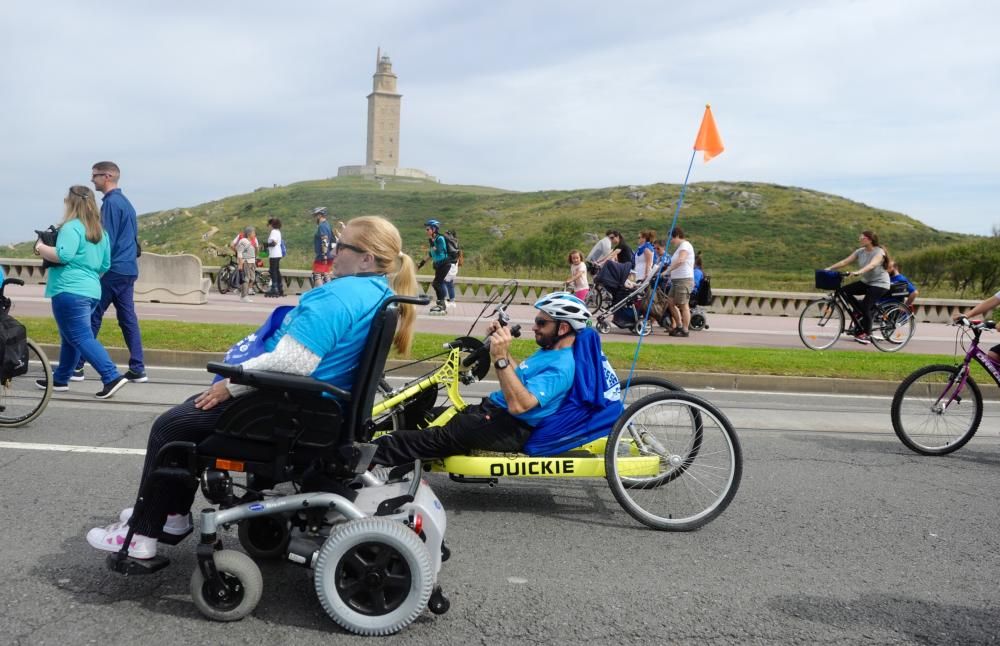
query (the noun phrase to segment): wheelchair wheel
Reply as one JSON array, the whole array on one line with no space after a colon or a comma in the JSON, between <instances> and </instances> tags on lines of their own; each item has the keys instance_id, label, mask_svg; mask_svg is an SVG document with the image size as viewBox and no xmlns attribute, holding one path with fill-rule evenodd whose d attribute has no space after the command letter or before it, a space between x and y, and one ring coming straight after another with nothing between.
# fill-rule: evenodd
<instances>
[{"instance_id":1,"label":"wheelchair wheel","mask_svg":"<svg viewBox=\"0 0 1000 646\"><path fill-rule=\"evenodd\" d=\"M875 311L871 337L872 342L878 350L885 352L893 352L897 351L906 345L912 337L915 329L916 318L903 303L892 303L878 306Z\"/></svg>"},{"instance_id":2,"label":"wheelchair wheel","mask_svg":"<svg viewBox=\"0 0 1000 646\"><path fill-rule=\"evenodd\" d=\"M699 313L700 314L692 314L691 317L689 326L689 330L700 331L707 328L706 320L704 315Z\"/></svg>"},{"instance_id":3,"label":"wheelchair wheel","mask_svg":"<svg viewBox=\"0 0 1000 646\"><path fill-rule=\"evenodd\" d=\"M218 621L233 621L241 619L251 613L260 601L263 585L260 569L249 556L233 550L221 550L214 553L215 566L220 575L232 589L230 593L223 597L213 594L200 569L195 569L190 582L190 591L196 607L208 618Z\"/></svg>"},{"instance_id":4,"label":"wheelchair wheel","mask_svg":"<svg viewBox=\"0 0 1000 646\"><path fill-rule=\"evenodd\" d=\"M628 386L627 392L624 390L626 385L624 381L621 384L623 392L623 405L627 408L632 404L646 396L657 393L666 392L684 392L684 389L678 385L664 378L652 376L637 376L632 379Z\"/></svg>"},{"instance_id":5,"label":"wheelchair wheel","mask_svg":"<svg viewBox=\"0 0 1000 646\"><path fill-rule=\"evenodd\" d=\"M45 409L53 393L52 369L47 357L38 345L32 339L27 339L28 355L28 369L26 373L13 377L5 383L0 383L0 427L11 428L25 425L36 419ZM36 380L44 380L48 386L44 391L35 384Z\"/></svg>"},{"instance_id":6,"label":"wheelchair wheel","mask_svg":"<svg viewBox=\"0 0 1000 646\"><path fill-rule=\"evenodd\" d=\"M740 444L729 420L714 406L701 398L682 392L663 392L650 395L631 404L616 424L608 439L605 456L606 476L615 498L630 515L651 528L670 531L689 531L699 528L723 512L735 496L742 475L742 457Z\"/></svg>"},{"instance_id":7,"label":"wheelchair wheel","mask_svg":"<svg viewBox=\"0 0 1000 646\"><path fill-rule=\"evenodd\" d=\"M238 523L238 537L241 545L250 557L259 560L270 560L284 558L290 538L290 530L288 519L282 515L273 515L246 519Z\"/></svg>"},{"instance_id":8,"label":"wheelchair wheel","mask_svg":"<svg viewBox=\"0 0 1000 646\"><path fill-rule=\"evenodd\" d=\"M427 550L419 536L401 522L373 517L349 522L332 534L324 543L317 558L314 579L316 591L323 608L336 623L350 632L363 635L387 635L397 632L414 621L428 605L435 583Z\"/></svg>"}]
</instances>

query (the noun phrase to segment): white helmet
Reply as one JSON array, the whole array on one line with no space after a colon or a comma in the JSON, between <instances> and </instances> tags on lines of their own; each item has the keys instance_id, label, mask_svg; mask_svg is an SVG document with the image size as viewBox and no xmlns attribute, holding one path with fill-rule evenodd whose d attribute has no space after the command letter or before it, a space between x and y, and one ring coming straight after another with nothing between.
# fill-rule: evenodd
<instances>
[{"instance_id":1,"label":"white helmet","mask_svg":"<svg viewBox=\"0 0 1000 646\"><path fill-rule=\"evenodd\" d=\"M574 331L580 331L590 326L591 320L591 315L584 302L574 295L568 292L555 292L541 298L533 306L551 316L554 320L567 322Z\"/></svg>"}]
</instances>

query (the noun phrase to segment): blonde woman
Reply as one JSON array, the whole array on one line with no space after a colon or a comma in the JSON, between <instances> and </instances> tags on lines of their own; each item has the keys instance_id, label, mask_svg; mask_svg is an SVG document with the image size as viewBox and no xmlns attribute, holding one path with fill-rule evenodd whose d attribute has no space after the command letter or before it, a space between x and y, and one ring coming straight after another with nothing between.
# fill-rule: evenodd
<instances>
[{"instance_id":1,"label":"blonde woman","mask_svg":"<svg viewBox=\"0 0 1000 646\"><path fill-rule=\"evenodd\" d=\"M35 252L56 265L48 269L45 296L52 299L52 311L61 336L59 364L53 373L53 390L60 392L68 390L68 383L81 357L92 365L102 377L103 389L95 395L100 399L108 399L127 383L100 342L96 340L91 323L91 318L101 299L101 275L108 271L111 261L109 240L102 228L101 219L92 190L84 186L71 186L65 200L65 216L54 247L36 241ZM40 388L46 388L45 379L36 381Z\"/></svg>"},{"instance_id":2,"label":"blonde woman","mask_svg":"<svg viewBox=\"0 0 1000 646\"><path fill-rule=\"evenodd\" d=\"M384 218L371 216L351 219L344 228L333 258L333 280L306 292L266 345L266 352L243 363L246 369L262 369L309 376L348 390L353 387L357 365L366 342L371 323L382 302L394 294L417 295L416 269L412 259L402 252L402 241L397 228ZM145 559L155 557L159 533L184 534L190 527L189 512L196 490L196 485L176 481L148 492L142 515L132 519L132 508L121 511L118 522L103 528L93 528L87 535L88 544L100 550L118 551L131 523L135 528L134 541L130 547L130 557ZM221 415L253 389L221 380L204 392L167 411L154 422L147 444L147 453L139 489L151 471L160 448L172 441L199 442L212 433ZM393 344L401 354L408 354L412 338L415 313L413 306L403 305Z\"/></svg>"}]
</instances>

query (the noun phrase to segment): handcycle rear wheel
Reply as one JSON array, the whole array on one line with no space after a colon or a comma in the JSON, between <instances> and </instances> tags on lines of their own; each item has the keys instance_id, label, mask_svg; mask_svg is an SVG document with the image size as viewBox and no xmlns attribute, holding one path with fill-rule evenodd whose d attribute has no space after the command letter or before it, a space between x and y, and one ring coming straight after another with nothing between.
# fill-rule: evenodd
<instances>
[{"instance_id":1,"label":"handcycle rear wheel","mask_svg":"<svg viewBox=\"0 0 1000 646\"><path fill-rule=\"evenodd\" d=\"M38 345L32 339L27 339L28 355L28 368L26 373L11 378L8 382L0 384L0 427L11 428L25 425L36 419L45 409L53 393L52 369L47 357ZM47 386L44 390L35 385L37 380L44 380Z\"/></svg>"},{"instance_id":2,"label":"handcycle rear wheel","mask_svg":"<svg viewBox=\"0 0 1000 646\"><path fill-rule=\"evenodd\" d=\"M823 298L809 302L800 315L798 329L800 338L807 347L814 350L822 350L830 347L838 340L844 329L845 315L842 308L832 298Z\"/></svg>"},{"instance_id":3,"label":"handcycle rear wheel","mask_svg":"<svg viewBox=\"0 0 1000 646\"><path fill-rule=\"evenodd\" d=\"M983 416L983 401L981 392L971 375L966 376L965 386L961 391L957 391L960 381L961 367L940 364L923 367L905 378L895 392L891 407L891 418L894 431L903 444L915 452L925 455L945 455L962 447L975 435Z\"/></svg>"},{"instance_id":4,"label":"handcycle rear wheel","mask_svg":"<svg viewBox=\"0 0 1000 646\"><path fill-rule=\"evenodd\" d=\"M742 474L742 455L738 438L730 422L715 406L700 398L683 392L663 392L645 397L632 404L618 421L608 439L605 455L606 476L613 494L625 510L638 521L654 529L672 531L691 531L709 522L723 512L736 494ZM649 458L655 458L654 473L646 473L650 463Z\"/></svg>"},{"instance_id":5,"label":"handcycle rear wheel","mask_svg":"<svg viewBox=\"0 0 1000 646\"><path fill-rule=\"evenodd\" d=\"M877 349L884 352L894 352L903 348L913 336L916 322L914 316L903 303L892 303L877 307L874 313L874 320L872 326L871 340Z\"/></svg>"}]
</instances>

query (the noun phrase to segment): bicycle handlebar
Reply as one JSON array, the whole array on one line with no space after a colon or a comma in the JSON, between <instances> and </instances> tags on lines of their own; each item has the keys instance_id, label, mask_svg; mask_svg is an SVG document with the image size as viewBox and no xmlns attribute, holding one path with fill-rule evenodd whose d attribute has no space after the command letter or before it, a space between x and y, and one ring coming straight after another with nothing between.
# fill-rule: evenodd
<instances>
[{"instance_id":1,"label":"bicycle handlebar","mask_svg":"<svg viewBox=\"0 0 1000 646\"><path fill-rule=\"evenodd\" d=\"M953 325L958 326L981 330L995 330L997 326L996 322L992 320L982 321L984 320L971 320L963 315L954 320Z\"/></svg>"}]
</instances>

